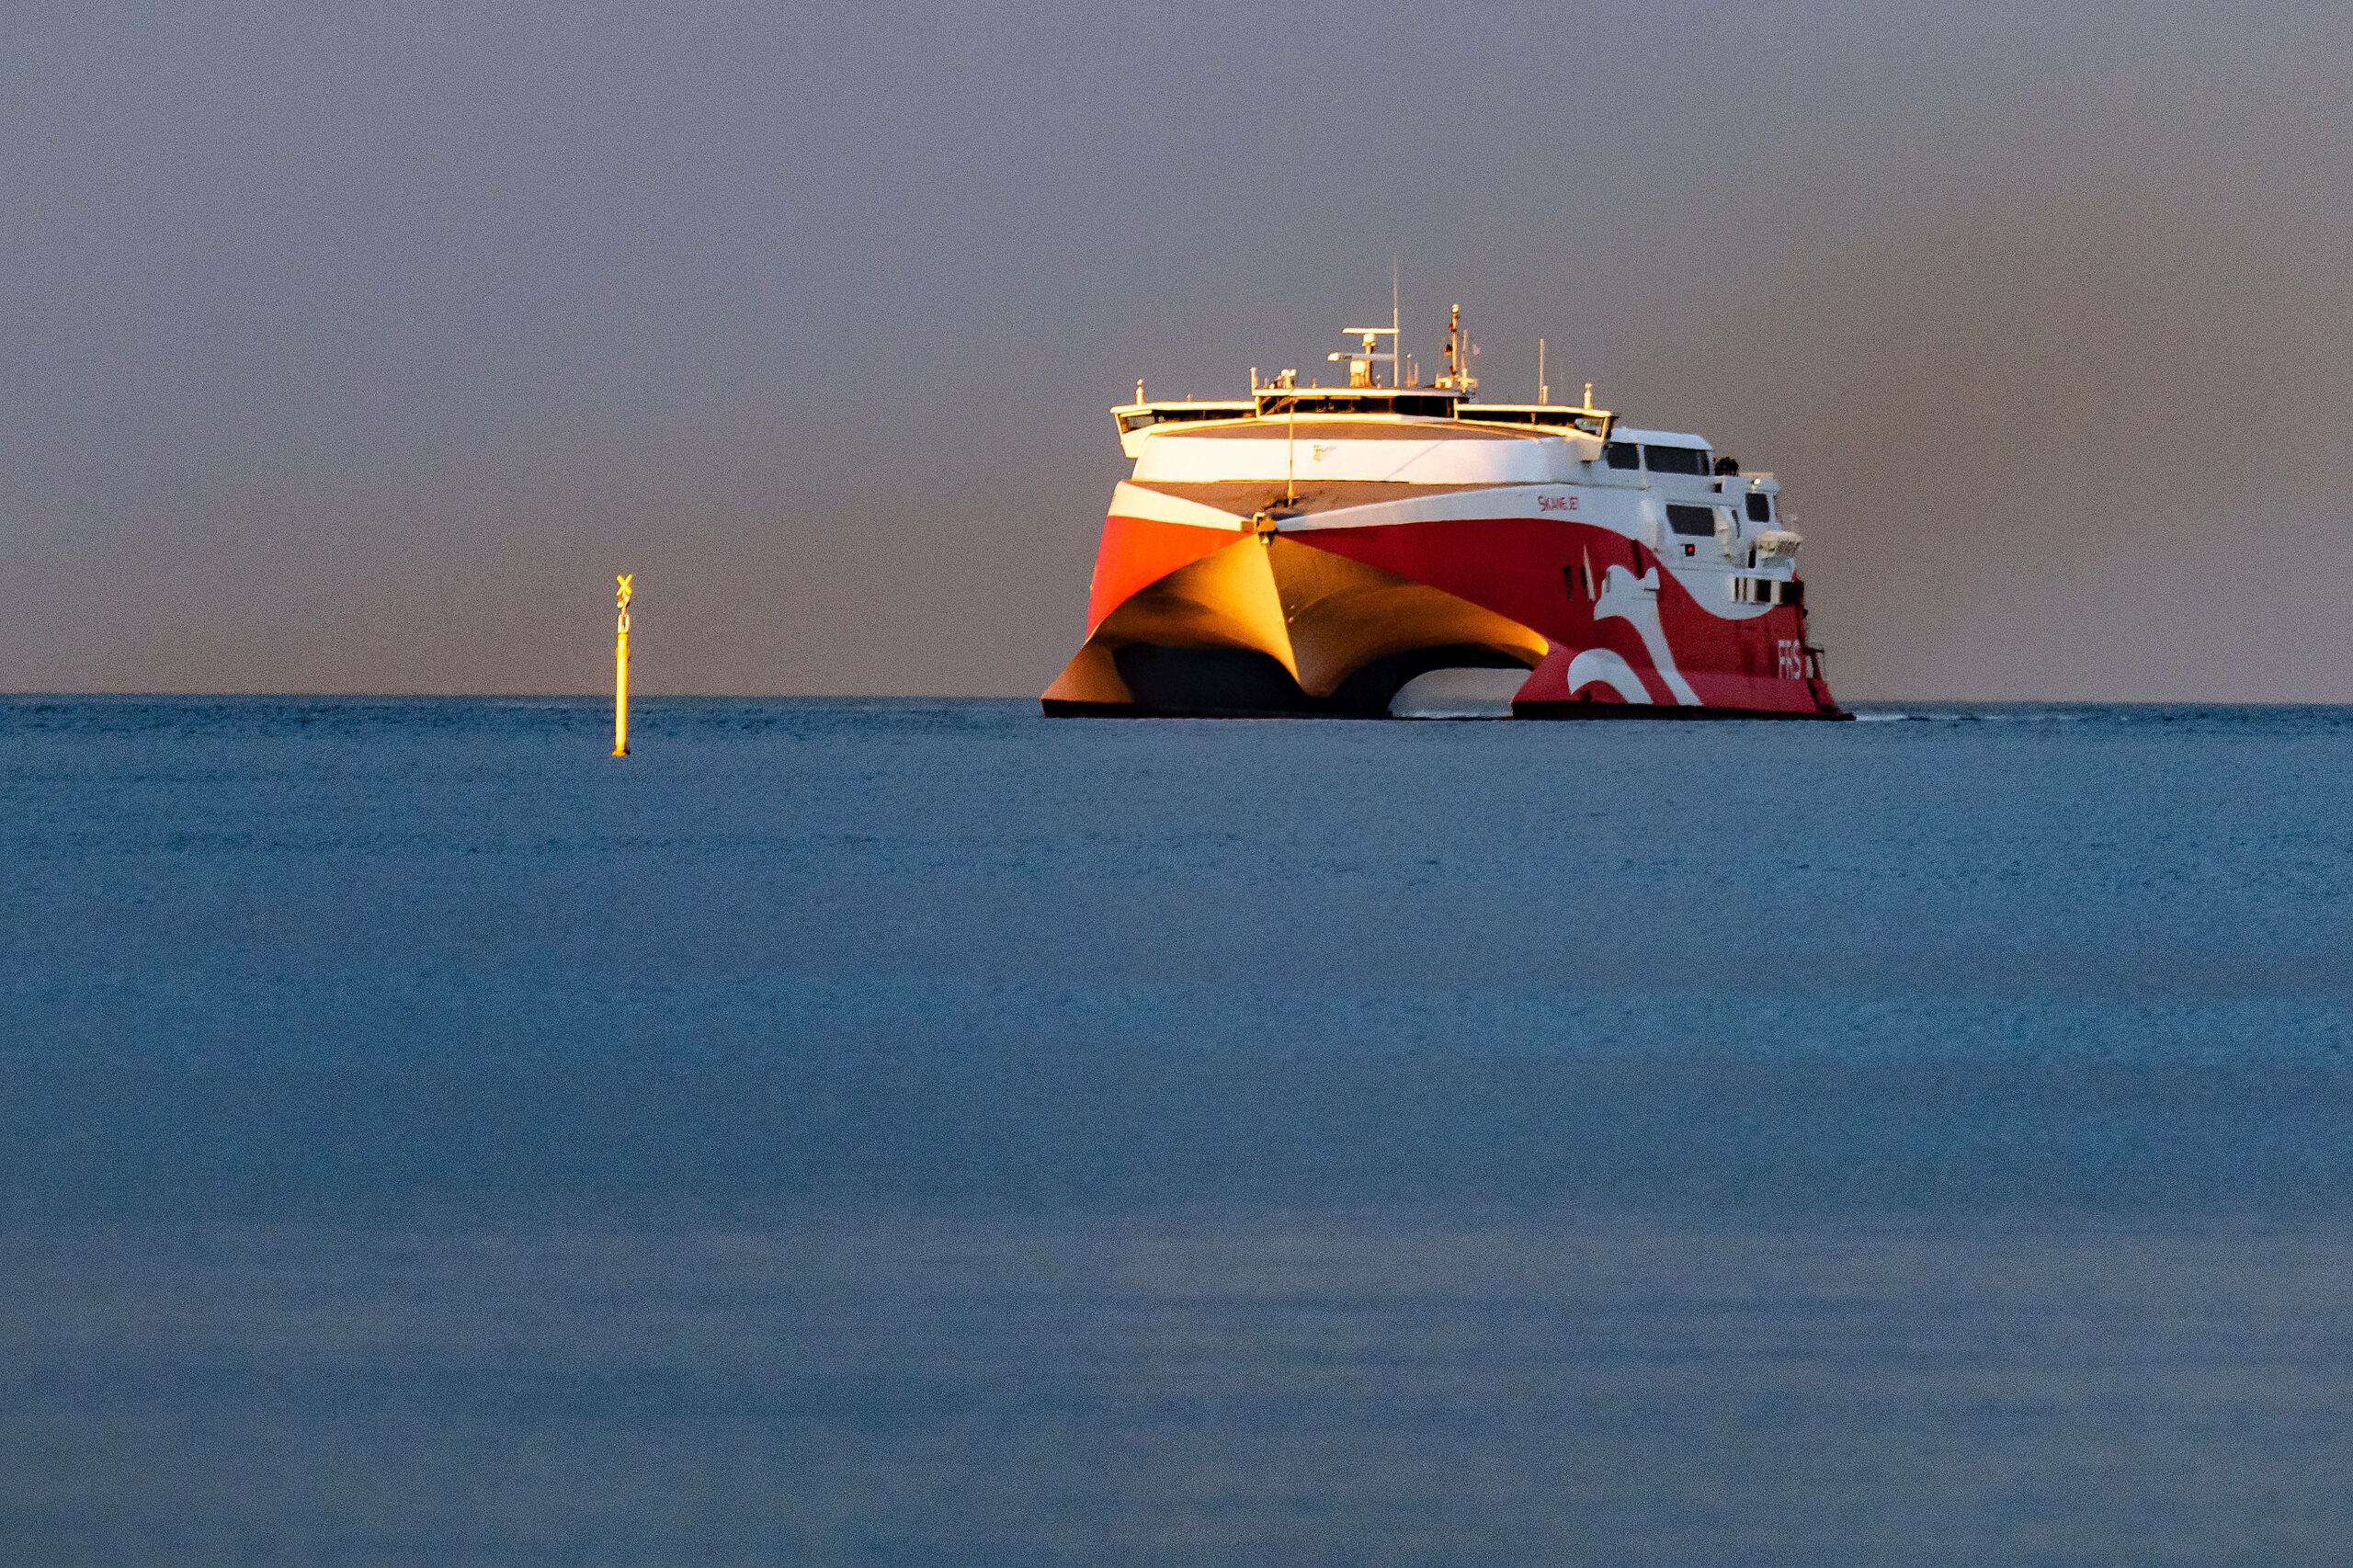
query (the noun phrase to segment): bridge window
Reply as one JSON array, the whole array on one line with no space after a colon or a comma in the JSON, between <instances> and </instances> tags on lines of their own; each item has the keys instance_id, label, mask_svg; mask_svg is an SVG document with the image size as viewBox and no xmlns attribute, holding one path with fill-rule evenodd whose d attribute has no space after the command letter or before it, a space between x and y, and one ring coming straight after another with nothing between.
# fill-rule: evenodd
<instances>
[{"instance_id":1,"label":"bridge window","mask_svg":"<svg viewBox=\"0 0 2353 1568\"><path fill-rule=\"evenodd\" d=\"M1646 467L1653 472L1709 476L1711 467L1707 452L1703 449L1652 445L1643 448Z\"/></svg>"},{"instance_id":2,"label":"bridge window","mask_svg":"<svg viewBox=\"0 0 2353 1568\"><path fill-rule=\"evenodd\" d=\"M1763 492L1750 492L1745 498L1746 515L1750 521L1762 524L1771 522L1771 507L1770 497Z\"/></svg>"},{"instance_id":3,"label":"bridge window","mask_svg":"<svg viewBox=\"0 0 2353 1568\"><path fill-rule=\"evenodd\" d=\"M1608 466L1612 469L1622 470L1634 470L1640 467L1639 449L1633 443L1611 442L1607 445L1605 454Z\"/></svg>"},{"instance_id":4,"label":"bridge window","mask_svg":"<svg viewBox=\"0 0 2353 1568\"><path fill-rule=\"evenodd\" d=\"M1596 437L1604 434L1608 414L1561 405L1483 405L1464 403L1457 407L1458 417L1467 421L1519 425L1552 428L1573 428Z\"/></svg>"},{"instance_id":5,"label":"bridge window","mask_svg":"<svg viewBox=\"0 0 2353 1568\"><path fill-rule=\"evenodd\" d=\"M1253 404L1239 403L1208 403L1156 404L1137 406L1115 414L1116 422L1124 435L1163 424L1238 420L1249 416L1253 410Z\"/></svg>"},{"instance_id":6,"label":"bridge window","mask_svg":"<svg viewBox=\"0 0 2353 1568\"><path fill-rule=\"evenodd\" d=\"M1456 415L1455 400L1449 396L1381 391L1375 392L1343 389L1300 392L1260 392L1256 409L1260 417L1279 417L1290 415L1392 415L1414 417L1448 418Z\"/></svg>"},{"instance_id":7,"label":"bridge window","mask_svg":"<svg viewBox=\"0 0 2353 1568\"><path fill-rule=\"evenodd\" d=\"M1678 535L1708 537L1716 532L1715 511L1711 507L1670 504L1665 509L1670 528Z\"/></svg>"}]
</instances>

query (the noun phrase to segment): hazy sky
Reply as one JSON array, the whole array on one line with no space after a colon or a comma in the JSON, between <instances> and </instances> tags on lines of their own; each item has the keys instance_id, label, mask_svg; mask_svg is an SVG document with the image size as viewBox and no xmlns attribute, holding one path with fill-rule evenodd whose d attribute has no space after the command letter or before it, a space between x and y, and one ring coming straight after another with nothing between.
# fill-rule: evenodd
<instances>
[{"instance_id":1,"label":"hazy sky","mask_svg":"<svg viewBox=\"0 0 2353 1568\"><path fill-rule=\"evenodd\" d=\"M2276 4L1051 6L218 5L14 7L1 52L0 535L7 689L595 691L608 679L610 573L638 573L637 681L647 692L1037 693L1078 645L1094 541L1122 462L1106 411L1142 375L1156 394L1237 395L1251 368L1319 367L1340 325L1386 312L1391 256L1403 261L1408 348L1432 361L1449 302L1466 306L1489 394L1531 395L1540 333L1554 384L1782 473L1834 683L1847 697L2353 700L2352 376L2353 6Z\"/></svg>"}]
</instances>

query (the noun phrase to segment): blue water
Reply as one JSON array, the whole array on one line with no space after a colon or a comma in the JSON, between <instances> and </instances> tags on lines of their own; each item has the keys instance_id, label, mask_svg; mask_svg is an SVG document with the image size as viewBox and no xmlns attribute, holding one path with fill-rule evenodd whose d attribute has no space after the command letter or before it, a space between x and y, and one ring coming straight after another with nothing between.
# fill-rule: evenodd
<instances>
[{"instance_id":1,"label":"blue water","mask_svg":"<svg viewBox=\"0 0 2353 1568\"><path fill-rule=\"evenodd\" d=\"M621 763L599 705L574 700L0 699L0 1561L39 1562L1219 1564L2343 1562L2353 1541L2340 1430L2353 1392L2352 709L1881 708L1852 725L1045 722L1027 702L652 701Z\"/></svg>"}]
</instances>

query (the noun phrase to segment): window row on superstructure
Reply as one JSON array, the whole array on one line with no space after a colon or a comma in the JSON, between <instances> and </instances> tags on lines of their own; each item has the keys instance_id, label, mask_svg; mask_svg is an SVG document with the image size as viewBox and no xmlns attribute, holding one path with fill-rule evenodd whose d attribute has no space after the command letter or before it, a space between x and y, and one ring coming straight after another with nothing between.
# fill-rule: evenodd
<instances>
[{"instance_id":1,"label":"window row on superstructure","mask_svg":"<svg viewBox=\"0 0 2353 1568\"><path fill-rule=\"evenodd\" d=\"M1605 448L1605 459L1608 467L1617 470L1643 470L1654 473L1711 477L1713 468L1711 454L1706 449L1626 441L1611 441Z\"/></svg>"}]
</instances>

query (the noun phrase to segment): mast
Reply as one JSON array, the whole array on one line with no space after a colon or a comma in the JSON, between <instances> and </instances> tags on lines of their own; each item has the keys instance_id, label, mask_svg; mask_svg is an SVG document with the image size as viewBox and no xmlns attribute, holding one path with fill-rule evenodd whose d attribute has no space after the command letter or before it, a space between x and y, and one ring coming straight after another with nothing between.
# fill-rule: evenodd
<instances>
[{"instance_id":1,"label":"mast","mask_svg":"<svg viewBox=\"0 0 2353 1568\"><path fill-rule=\"evenodd\" d=\"M1461 328L1461 312L1459 303L1451 307L1447 347L1448 375L1438 384L1454 387L1467 397L1475 391L1477 383L1470 369L1471 359L1477 350Z\"/></svg>"},{"instance_id":2,"label":"mast","mask_svg":"<svg viewBox=\"0 0 2353 1568\"><path fill-rule=\"evenodd\" d=\"M1402 386L1402 353L1399 273L1399 259L1392 255L1392 321L1391 332L1392 369L1392 390Z\"/></svg>"},{"instance_id":3,"label":"mast","mask_svg":"<svg viewBox=\"0 0 2353 1568\"><path fill-rule=\"evenodd\" d=\"M1287 445L1287 476L1285 504L1289 506L1296 503L1295 467L1297 400L1294 394L1288 402Z\"/></svg>"}]
</instances>

